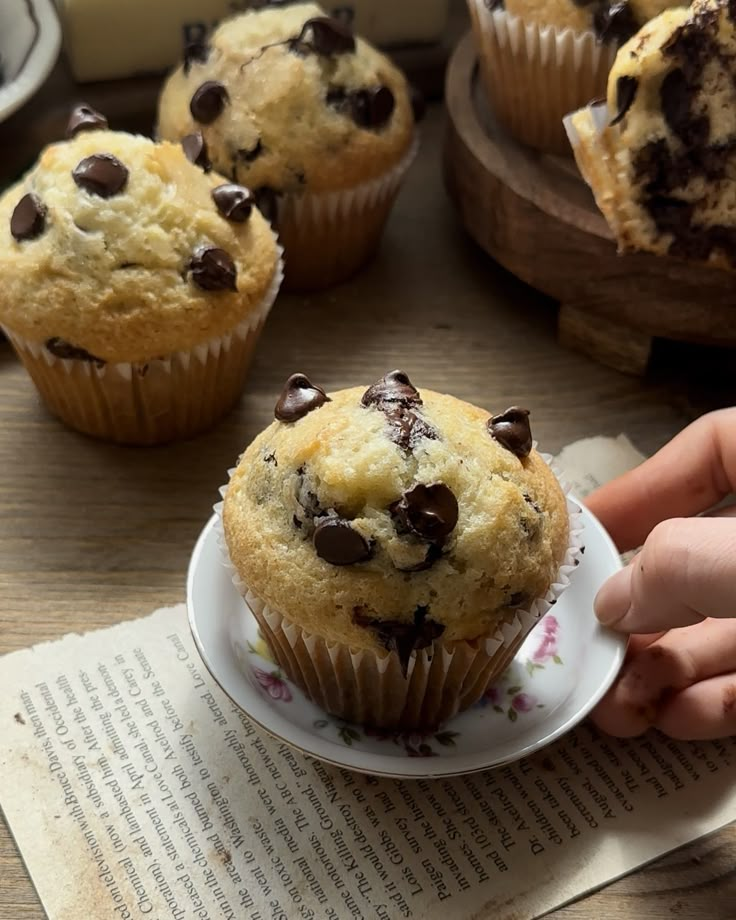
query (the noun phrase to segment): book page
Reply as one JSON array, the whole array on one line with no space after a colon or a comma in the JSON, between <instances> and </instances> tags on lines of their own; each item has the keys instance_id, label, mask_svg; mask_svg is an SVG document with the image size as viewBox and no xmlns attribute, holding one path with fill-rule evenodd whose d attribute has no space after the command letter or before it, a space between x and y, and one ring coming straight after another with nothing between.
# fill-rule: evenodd
<instances>
[{"instance_id":1,"label":"book page","mask_svg":"<svg viewBox=\"0 0 736 920\"><path fill-rule=\"evenodd\" d=\"M655 734L625 742L601 736L587 723L534 757L502 769L449 779L401 781L362 775L324 765L263 734L215 685L194 649L183 604L113 628L64 639L5 656L0 664L0 803L50 920L126 918L269 920L318 920L471 917L498 920L529 920L731 820L736 814L736 740L694 744L675 743ZM586 447L569 447L560 455L579 495L603 474L584 459L617 451L629 466L642 459L625 440L596 439ZM584 483L572 469L586 469Z\"/></svg>"}]
</instances>

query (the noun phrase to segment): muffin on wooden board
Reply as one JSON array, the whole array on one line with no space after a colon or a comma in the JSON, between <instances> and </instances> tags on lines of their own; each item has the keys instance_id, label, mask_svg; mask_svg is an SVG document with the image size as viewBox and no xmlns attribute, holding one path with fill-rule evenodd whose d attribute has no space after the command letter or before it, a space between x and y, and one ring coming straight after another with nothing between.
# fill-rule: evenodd
<instances>
[{"instance_id":1,"label":"muffin on wooden board","mask_svg":"<svg viewBox=\"0 0 736 920\"><path fill-rule=\"evenodd\" d=\"M71 116L68 140L48 146L30 172L0 198L0 322L50 409L75 429L101 438L127 443L154 443L192 435L215 422L239 397L249 360L281 279L279 248L273 233L247 190L191 163L180 146L109 130L103 117L82 105Z\"/></svg>"},{"instance_id":2,"label":"muffin on wooden board","mask_svg":"<svg viewBox=\"0 0 736 920\"><path fill-rule=\"evenodd\" d=\"M286 284L293 288L310 289L328 286L350 276L373 254L415 148L415 130L410 94L404 77L385 56L354 35L344 23L328 17L316 3L300 3L248 12L224 22L204 44L188 47L184 62L168 79L160 97L157 129L162 139L179 140L191 134L201 135L215 169L252 189L264 212L272 218L286 252Z\"/></svg>"},{"instance_id":3,"label":"muffin on wooden board","mask_svg":"<svg viewBox=\"0 0 736 920\"><path fill-rule=\"evenodd\" d=\"M481 74L496 117L510 134L527 145L551 153L568 154L569 146L562 123L564 115L605 94L607 77L619 47L650 19L666 8L682 5L682 0L546 0L468 0L480 58Z\"/></svg>"},{"instance_id":4,"label":"muffin on wooden board","mask_svg":"<svg viewBox=\"0 0 736 920\"><path fill-rule=\"evenodd\" d=\"M290 378L276 408L276 419L245 451L227 486L222 513L226 546L236 579L283 670L320 705L343 718L388 728L429 729L475 702L504 667L565 584L579 548L577 515L572 521L565 494L545 460L533 449L527 411L515 408L497 417L451 397L415 389L406 375L396 370L371 387L343 390L328 396L301 374Z\"/></svg>"}]
</instances>

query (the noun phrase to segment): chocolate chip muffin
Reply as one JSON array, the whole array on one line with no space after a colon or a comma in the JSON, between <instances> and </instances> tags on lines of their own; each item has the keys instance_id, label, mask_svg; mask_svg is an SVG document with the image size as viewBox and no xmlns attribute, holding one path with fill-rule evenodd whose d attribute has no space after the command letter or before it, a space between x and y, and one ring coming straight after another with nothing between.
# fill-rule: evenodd
<instances>
[{"instance_id":1,"label":"chocolate chip muffin","mask_svg":"<svg viewBox=\"0 0 736 920\"><path fill-rule=\"evenodd\" d=\"M187 47L182 65L168 78L159 102L158 129L161 138L176 141L186 138L203 164L211 162L216 170L251 189L264 212L273 220L286 251L286 284L295 289L321 288L348 277L368 259L375 249L413 151L414 121L406 80L385 56L354 35L346 23L329 17L314 3L295 3L251 11L224 22L205 43Z\"/></svg>"},{"instance_id":2,"label":"chocolate chip muffin","mask_svg":"<svg viewBox=\"0 0 736 920\"><path fill-rule=\"evenodd\" d=\"M513 137L528 145L547 152L569 155L569 146L562 123L563 116L605 93L607 77L619 46L637 32L641 26L667 8L682 5L682 0L468 0L480 53L481 73L496 116Z\"/></svg>"},{"instance_id":3,"label":"chocolate chip muffin","mask_svg":"<svg viewBox=\"0 0 736 920\"><path fill-rule=\"evenodd\" d=\"M0 199L0 321L51 410L73 427L91 435L127 443L153 443L188 436L212 424L239 396L251 353L280 281L280 255L274 235L247 189L193 164L180 146L108 130L104 117L83 105L71 114L67 140L47 147L32 170Z\"/></svg>"},{"instance_id":4,"label":"chocolate chip muffin","mask_svg":"<svg viewBox=\"0 0 736 920\"><path fill-rule=\"evenodd\" d=\"M299 373L290 378L275 408L275 421L247 448L227 487L222 514L227 549L239 583L282 669L322 706L345 719L402 729L430 728L475 702L511 657L564 583L574 541L565 495L548 465L533 448L528 411L517 407L495 416L453 398L428 391L419 393L405 374L397 370L372 385L328 394Z\"/></svg>"},{"instance_id":5,"label":"chocolate chip muffin","mask_svg":"<svg viewBox=\"0 0 736 920\"><path fill-rule=\"evenodd\" d=\"M736 98L732 55L736 40L736 27L732 9L725 0L706 0L689 8L669 11L656 18L620 51L609 80L607 107L582 110L571 117L576 158L622 251L641 250L693 260L731 269L736 267L736 220L731 203L736 155L736 135L733 114Z\"/></svg>"}]
</instances>

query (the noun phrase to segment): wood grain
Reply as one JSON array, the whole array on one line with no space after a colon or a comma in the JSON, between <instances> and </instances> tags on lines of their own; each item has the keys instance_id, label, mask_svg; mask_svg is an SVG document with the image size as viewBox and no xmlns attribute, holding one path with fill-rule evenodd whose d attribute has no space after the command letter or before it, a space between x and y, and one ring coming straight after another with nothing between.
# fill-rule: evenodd
<instances>
[{"instance_id":1,"label":"wood grain","mask_svg":"<svg viewBox=\"0 0 736 920\"><path fill-rule=\"evenodd\" d=\"M341 287L310 298L282 297L268 322L242 403L218 428L194 441L162 448L139 449L105 446L68 431L46 414L7 344L0 344L0 653L147 614L158 606L183 601L187 559L230 465L251 437L271 419L276 395L288 373L301 370L329 389L370 382L393 367L403 367L420 387L433 387L497 410L518 402L532 408L535 437L552 452L571 440L590 435L628 433L642 450L651 452L702 411L733 399L732 355L672 346L658 352L646 380L629 379L556 344L554 305L500 269L465 236L442 189L440 164L445 115L435 106L424 127L422 150L392 217L378 258L360 277ZM595 915L617 920L670 920L674 917L733 920L736 894L736 830L728 829L555 914L562 920L588 920ZM39 920L44 916L4 824L0 829L0 920Z\"/></svg>"},{"instance_id":2,"label":"wood grain","mask_svg":"<svg viewBox=\"0 0 736 920\"><path fill-rule=\"evenodd\" d=\"M734 346L736 342L736 312L733 301L734 278L731 273L641 253L618 256L609 230L572 159L542 154L516 142L501 129L488 108L478 74L473 36L466 36L455 51L447 74L446 99L450 121L445 154L446 182L467 229L480 246L518 277L576 311L577 339L567 334L567 341L621 370L640 373L646 368L646 353L652 337ZM626 348L629 331L632 349Z\"/></svg>"}]
</instances>

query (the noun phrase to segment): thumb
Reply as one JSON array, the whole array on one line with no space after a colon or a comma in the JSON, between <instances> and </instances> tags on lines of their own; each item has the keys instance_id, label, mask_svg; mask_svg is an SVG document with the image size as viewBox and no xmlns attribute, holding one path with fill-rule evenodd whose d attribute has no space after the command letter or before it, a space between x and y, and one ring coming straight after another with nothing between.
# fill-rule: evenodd
<instances>
[{"instance_id":1,"label":"thumb","mask_svg":"<svg viewBox=\"0 0 736 920\"><path fill-rule=\"evenodd\" d=\"M603 624L624 632L635 633L651 633L694 624L708 617L723 617L736 616L736 521L732 518L685 518L668 520L660 524L651 532L641 551L626 568L617 573L604 584L595 599L595 613Z\"/></svg>"}]
</instances>

